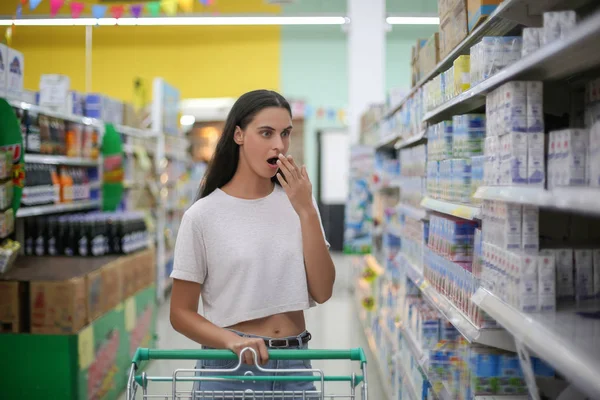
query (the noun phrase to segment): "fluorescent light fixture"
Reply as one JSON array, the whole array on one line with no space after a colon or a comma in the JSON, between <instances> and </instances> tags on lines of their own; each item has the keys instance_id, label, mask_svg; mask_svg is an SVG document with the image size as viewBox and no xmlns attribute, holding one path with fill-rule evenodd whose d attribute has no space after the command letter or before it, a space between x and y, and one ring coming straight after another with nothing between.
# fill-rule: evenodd
<instances>
[{"instance_id":1,"label":"fluorescent light fixture","mask_svg":"<svg viewBox=\"0 0 600 400\"><path fill-rule=\"evenodd\" d=\"M386 22L391 25L439 25L439 17L417 17L399 16L395 17L391 16L386 18Z\"/></svg>"},{"instance_id":2,"label":"fluorescent light fixture","mask_svg":"<svg viewBox=\"0 0 600 400\"><path fill-rule=\"evenodd\" d=\"M252 25L343 25L349 22L348 18L341 16L234 16L226 17L223 16L219 17L162 17L122 18L118 19L112 18L80 18L76 19L70 18L50 18L4 19L0 19L0 26L10 26L13 24L17 26L93 26L97 25L106 26L116 25L127 26L229 26Z\"/></svg>"},{"instance_id":3,"label":"fluorescent light fixture","mask_svg":"<svg viewBox=\"0 0 600 400\"><path fill-rule=\"evenodd\" d=\"M180 124L183 126L190 126L194 124L196 119L195 118L193 115L182 115L180 119Z\"/></svg>"}]
</instances>

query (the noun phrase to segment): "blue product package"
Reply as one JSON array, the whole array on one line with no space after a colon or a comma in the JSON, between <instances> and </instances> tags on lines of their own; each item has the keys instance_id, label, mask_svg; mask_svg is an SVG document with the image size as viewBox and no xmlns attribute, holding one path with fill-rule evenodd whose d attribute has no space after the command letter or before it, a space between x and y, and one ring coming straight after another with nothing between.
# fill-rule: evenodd
<instances>
[{"instance_id":1,"label":"blue product package","mask_svg":"<svg viewBox=\"0 0 600 400\"><path fill-rule=\"evenodd\" d=\"M554 368L541 359L537 357L532 357L533 368L535 376L540 377L555 377L556 373Z\"/></svg>"},{"instance_id":2,"label":"blue product package","mask_svg":"<svg viewBox=\"0 0 600 400\"><path fill-rule=\"evenodd\" d=\"M528 391L518 356L512 353L510 354L503 354L499 356L499 369L498 373L499 377L499 394L506 395L520 395L527 394Z\"/></svg>"},{"instance_id":3,"label":"blue product package","mask_svg":"<svg viewBox=\"0 0 600 400\"><path fill-rule=\"evenodd\" d=\"M471 384L474 395L492 395L497 393L498 389L499 355L487 353L483 351L474 351L471 355L470 362Z\"/></svg>"}]
</instances>

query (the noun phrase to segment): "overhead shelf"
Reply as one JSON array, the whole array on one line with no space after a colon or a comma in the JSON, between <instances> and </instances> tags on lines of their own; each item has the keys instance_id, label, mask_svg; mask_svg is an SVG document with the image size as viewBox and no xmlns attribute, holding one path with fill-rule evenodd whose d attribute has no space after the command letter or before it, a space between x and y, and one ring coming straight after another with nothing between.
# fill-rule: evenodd
<instances>
[{"instance_id":1,"label":"overhead shelf","mask_svg":"<svg viewBox=\"0 0 600 400\"><path fill-rule=\"evenodd\" d=\"M78 201L70 203L56 204L37 206L20 208L17 212L17 218L39 216L60 213L77 211L81 211L99 208L102 203L98 200L88 200L84 201Z\"/></svg>"},{"instance_id":2,"label":"overhead shelf","mask_svg":"<svg viewBox=\"0 0 600 400\"><path fill-rule=\"evenodd\" d=\"M421 206L430 210L464 219L473 220L480 219L480 207L458 204L436 199L429 197L425 197L421 203Z\"/></svg>"},{"instance_id":3,"label":"overhead shelf","mask_svg":"<svg viewBox=\"0 0 600 400\"><path fill-rule=\"evenodd\" d=\"M478 189L474 195L476 199L502 201L512 203L565 210L593 214L600 214L600 201L597 200L600 193L600 189L588 187L568 187L556 188L552 190L546 190L542 188L511 186L486 186Z\"/></svg>"},{"instance_id":4,"label":"overhead shelf","mask_svg":"<svg viewBox=\"0 0 600 400\"><path fill-rule=\"evenodd\" d=\"M378 150L388 148L394 148L395 143L400 139L400 135L394 133L388 135L377 142L376 147Z\"/></svg>"},{"instance_id":5,"label":"overhead shelf","mask_svg":"<svg viewBox=\"0 0 600 400\"><path fill-rule=\"evenodd\" d=\"M435 290L424 277L422 272L400 253L397 258L401 266L403 266L407 275L421 291L433 307L437 309L469 342L481 344L510 351L516 351L515 343L511 335L503 329L479 329L449 300L446 297Z\"/></svg>"},{"instance_id":6,"label":"overhead shelf","mask_svg":"<svg viewBox=\"0 0 600 400\"><path fill-rule=\"evenodd\" d=\"M597 44L600 37L600 11L584 20L564 39L547 44L535 52L527 56L463 93L426 114L423 120L431 124L450 118L455 115L470 112L485 105L485 96L504 83L515 80L554 80L568 77L600 65L600 54L597 50Z\"/></svg>"},{"instance_id":7,"label":"overhead shelf","mask_svg":"<svg viewBox=\"0 0 600 400\"><path fill-rule=\"evenodd\" d=\"M99 160L75 157L59 156L52 155L34 154L25 154L25 162L28 163L46 164L57 165L82 166L95 167L99 166Z\"/></svg>"},{"instance_id":8,"label":"overhead shelf","mask_svg":"<svg viewBox=\"0 0 600 400\"><path fill-rule=\"evenodd\" d=\"M394 148L397 150L414 145L415 144L419 143L426 138L426 129L423 129L416 135L411 136L405 139L399 138L401 140L397 141L394 145Z\"/></svg>"},{"instance_id":9,"label":"overhead shelf","mask_svg":"<svg viewBox=\"0 0 600 400\"><path fill-rule=\"evenodd\" d=\"M11 106L25 110L29 110L51 117L81 124L94 126L99 127L103 125L101 121L96 119L72 114L65 113L54 111L49 108L36 105L18 100L14 100L6 99Z\"/></svg>"},{"instance_id":10,"label":"overhead shelf","mask_svg":"<svg viewBox=\"0 0 600 400\"><path fill-rule=\"evenodd\" d=\"M414 219L419 220L427 219L427 211L421 208L417 208L406 204L399 204L398 207L398 211Z\"/></svg>"},{"instance_id":11,"label":"overhead shelf","mask_svg":"<svg viewBox=\"0 0 600 400\"><path fill-rule=\"evenodd\" d=\"M551 365L577 387L592 398L600 398L600 334L600 319L592 317L586 318L573 311L559 311L555 313L540 313L524 314L507 304L485 289L479 289L472 298L477 305L511 333L528 348ZM593 311L599 310L595 307Z\"/></svg>"}]
</instances>

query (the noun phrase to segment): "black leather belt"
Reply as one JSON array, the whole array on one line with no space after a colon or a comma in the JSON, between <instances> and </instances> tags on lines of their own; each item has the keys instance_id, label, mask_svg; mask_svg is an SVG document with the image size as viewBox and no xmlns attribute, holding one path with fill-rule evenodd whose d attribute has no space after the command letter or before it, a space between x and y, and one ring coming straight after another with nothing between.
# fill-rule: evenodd
<instances>
[{"instance_id":1,"label":"black leather belt","mask_svg":"<svg viewBox=\"0 0 600 400\"><path fill-rule=\"evenodd\" d=\"M309 342L312 337L309 332L305 332L296 338L285 338L281 339L275 338L269 339L265 339L265 343L268 348L275 349L279 349L296 347L300 347L304 344Z\"/></svg>"}]
</instances>

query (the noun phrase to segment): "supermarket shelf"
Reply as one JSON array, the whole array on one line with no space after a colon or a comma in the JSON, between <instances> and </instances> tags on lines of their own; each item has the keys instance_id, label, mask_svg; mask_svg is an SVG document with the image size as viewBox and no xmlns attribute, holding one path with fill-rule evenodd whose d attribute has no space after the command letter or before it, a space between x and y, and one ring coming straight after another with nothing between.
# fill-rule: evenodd
<instances>
[{"instance_id":1,"label":"supermarket shelf","mask_svg":"<svg viewBox=\"0 0 600 400\"><path fill-rule=\"evenodd\" d=\"M388 148L393 148L395 147L395 143L400 139L400 135L393 133L395 134L386 135L388 136L379 140L376 146L377 151L378 150Z\"/></svg>"},{"instance_id":2,"label":"supermarket shelf","mask_svg":"<svg viewBox=\"0 0 600 400\"><path fill-rule=\"evenodd\" d=\"M126 126L122 125L114 125L117 132L125 135L134 137L147 139L148 138L158 138L159 134L151 130L140 129Z\"/></svg>"},{"instance_id":3,"label":"supermarket shelf","mask_svg":"<svg viewBox=\"0 0 600 400\"><path fill-rule=\"evenodd\" d=\"M34 154L25 154L25 162L28 163L46 164L57 165L81 166L98 167L100 162L101 161L91 159L75 157L59 156L50 155Z\"/></svg>"},{"instance_id":4,"label":"supermarket shelf","mask_svg":"<svg viewBox=\"0 0 600 400\"><path fill-rule=\"evenodd\" d=\"M480 207L457 204L441 200L434 199L429 197L425 197L421 203L422 207L445 214L450 215L464 219L473 220L480 219Z\"/></svg>"},{"instance_id":5,"label":"supermarket shelf","mask_svg":"<svg viewBox=\"0 0 600 400\"><path fill-rule=\"evenodd\" d=\"M25 110L30 110L51 117L82 124L86 125L90 125L98 127L102 127L103 123L99 120L92 118L71 114L58 112L54 111L49 108L39 106L18 100L10 99L6 99L11 106Z\"/></svg>"},{"instance_id":6,"label":"supermarket shelf","mask_svg":"<svg viewBox=\"0 0 600 400\"><path fill-rule=\"evenodd\" d=\"M359 299L355 296L357 311L359 315L359 319L360 321L372 355L373 355L375 363L380 376L380 380L382 384L382 389L387 400L391 400L395 397L392 396L393 392L391 386L387 382L386 376L387 376L384 365L381 360L379 356L379 351L378 351L374 336L370 328L367 324L364 318L360 312L361 306Z\"/></svg>"},{"instance_id":7,"label":"supermarket shelf","mask_svg":"<svg viewBox=\"0 0 600 400\"><path fill-rule=\"evenodd\" d=\"M408 216L414 219L419 220L427 219L427 211L421 208L417 208L406 204L401 204L398 206L398 210Z\"/></svg>"},{"instance_id":8,"label":"supermarket shelf","mask_svg":"<svg viewBox=\"0 0 600 400\"><path fill-rule=\"evenodd\" d=\"M17 211L17 218L30 217L35 216L76 211L80 211L98 208L102 203L98 200L88 200L84 201L79 201L71 203L47 205L21 208Z\"/></svg>"},{"instance_id":9,"label":"supermarket shelf","mask_svg":"<svg viewBox=\"0 0 600 400\"><path fill-rule=\"evenodd\" d=\"M396 356L395 364L397 365L398 372L402 377L402 384L408 388L409 397L414 400L418 400L422 397L419 396L417 391L412 380L406 371L402 359L398 356Z\"/></svg>"},{"instance_id":10,"label":"supermarket shelf","mask_svg":"<svg viewBox=\"0 0 600 400\"><path fill-rule=\"evenodd\" d=\"M423 129L420 133L414 136L408 138L404 140L399 140L394 146L395 149L398 150L418 143L425 139L426 139L426 129Z\"/></svg>"},{"instance_id":11,"label":"supermarket shelf","mask_svg":"<svg viewBox=\"0 0 600 400\"><path fill-rule=\"evenodd\" d=\"M473 297L473 301L482 309L496 320L526 346L556 369L578 388L592 398L600 398L600 335L600 319L585 318L574 311L559 311L555 313L546 313L524 314L513 308L485 289L479 289ZM592 311L598 311L597 307Z\"/></svg>"},{"instance_id":12,"label":"supermarket shelf","mask_svg":"<svg viewBox=\"0 0 600 400\"><path fill-rule=\"evenodd\" d=\"M513 338L509 333L502 329L479 329L449 300L443 295L435 290L424 277L421 271L408 260L406 259L402 253L398 253L398 260L404 267L408 277L418 286L425 297L429 300L430 304L434 307L471 343L477 343L510 351L516 351L515 343Z\"/></svg>"},{"instance_id":13,"label":"supermarket shelf","mask_svg":"<svg viewBox=\"0 0 600 400\"><path fill-rule=\"evenodd\" d=\"M566 78L594 67L600 65L600 54L597 50L597 43L600 36L600 11L582 21L564 40L559 40L545 46L501 71L474 87L426 114L423 120L429 123L435 123L451 117L455 115L472 111L485 104L485 95L506 82L514 80L552 80Z\"/></svg>"},{"instance_id":14,"label":"supermarket shelf","mask_svg":"<svg viewBox=\"0 0 600 400\"><path fill-rule=\"evenodd\" d=\"M479 188L473 196L478 199L502 201L520 204L559 209L563 210L594 214L600 214L600 203L597 198L600 193L600 189L587 187L570 187L556 188L552 190L546 190L542 188L529 187L503 186L488 186Z\"/></svg>"}]
</instances>

